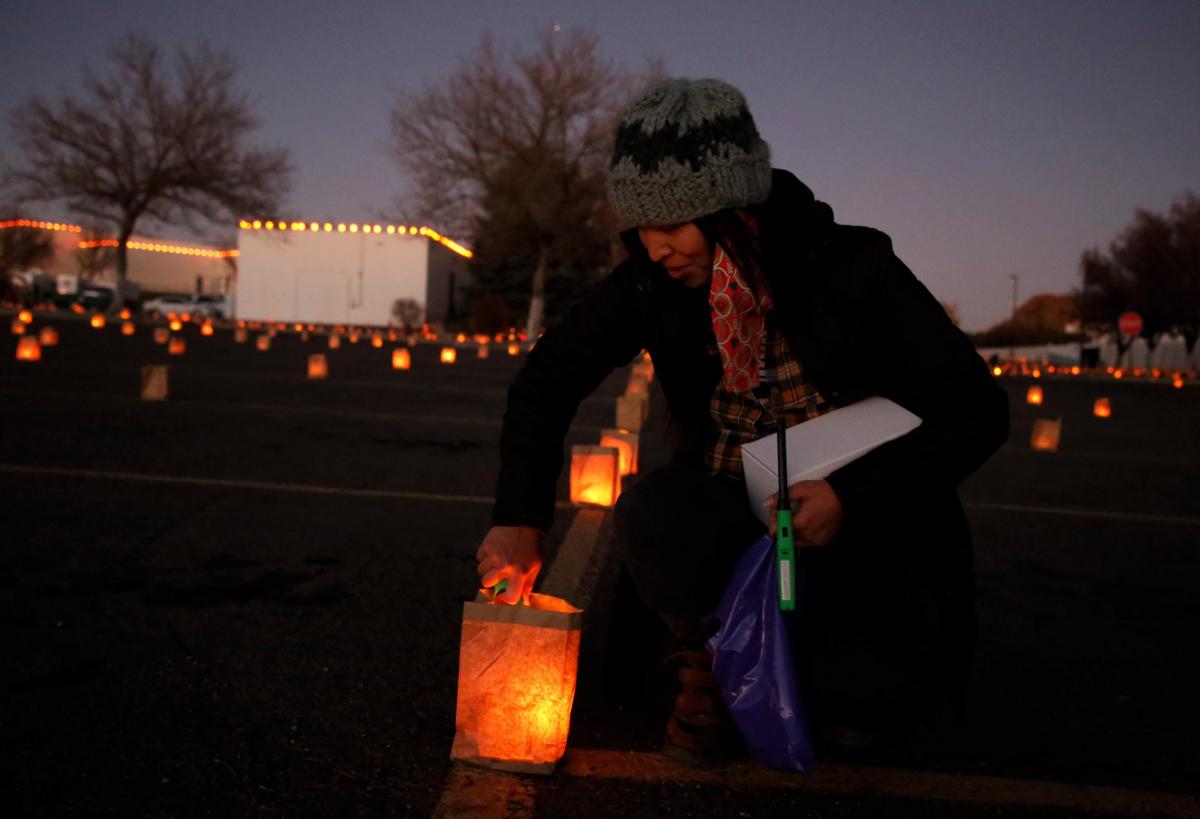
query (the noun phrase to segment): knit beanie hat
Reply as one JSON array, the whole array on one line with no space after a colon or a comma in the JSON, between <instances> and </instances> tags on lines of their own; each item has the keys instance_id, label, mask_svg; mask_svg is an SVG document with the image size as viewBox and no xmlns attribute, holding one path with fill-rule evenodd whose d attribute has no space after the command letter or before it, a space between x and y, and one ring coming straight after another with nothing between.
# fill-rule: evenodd
<instances>
[{"instance_id":1,"label":"knit beanie hat","mask_svg":"<svg viewBox=\"0 0 1200 819\"><path fill-rule=\"evenodd\" d=\"M623 227L661 226L687 222L725 208L750 206L767 200L772 182L769 148L760 137L743 95L729 84L715 79L692 80L679 78L652 83L626 109L618 128L608 174L609 196Z\"/></svg>"}]
</instances>

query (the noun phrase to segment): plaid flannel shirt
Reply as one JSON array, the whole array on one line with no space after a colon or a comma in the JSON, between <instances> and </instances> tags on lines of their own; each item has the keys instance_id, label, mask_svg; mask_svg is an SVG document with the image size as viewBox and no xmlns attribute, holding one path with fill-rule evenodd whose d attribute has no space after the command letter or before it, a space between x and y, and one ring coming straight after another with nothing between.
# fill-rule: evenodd
<instances>
[{"instance_id":1,"label":"plaid flannel shirt","mask_svg":"<svg viewBox=\"0 0 1200 819\"><path fill-rule=\"evenodd\" d=\"M714 473L743 477L741 445L775 432L777 419L782 418L787 427L819 416L835 408L815 388L803 381L799 362L791 355L781 330L768 312L759 385L746 392L733 392L726 389L724 379L718 382L710 402L710 418L712 422L707 449L708 465ZM720 351L713 340L708 347L707 354L720 360Z\"/></svg>"}]
</instances>

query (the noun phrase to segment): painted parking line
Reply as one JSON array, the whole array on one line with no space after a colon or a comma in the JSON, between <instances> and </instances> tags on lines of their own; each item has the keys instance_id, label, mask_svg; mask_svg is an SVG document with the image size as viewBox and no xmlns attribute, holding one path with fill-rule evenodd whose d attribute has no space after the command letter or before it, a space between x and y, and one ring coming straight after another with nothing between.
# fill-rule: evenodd
<instances>
[{"instance_id":1,"label":"painted parking line","mask_svg":"<svg viewBox=\"0 0 1200 819\"><path fill-rule=\"evenodd\" d=\"M492 505L496 499L492 496L482 496L390 490L378 490L322 485L286 483L114 471L13 464L0 464L0 473L153 483L208 488L220 488L349 497ZM555 505L559 508L572 508L569 502L561 501Z\"/></svg>"},{"instance_id":2,"label":"painted parking line","mask_svg":"<svg viewBox=\"0 0 1200 819\"><path fill-rule=\"evenodd\" d=\"M770 770L749 762L718 769L703 769L686 766L656 753L592 750L570 750L559 769L560 775L622 780L650 784L706 785L735 790L799 791L842 796L881 797L970 805L1018 808L1043 808L1133 816L1156 816L1200 819L1200 799L1190 795L1089 785L834 764L819 764L812 772L801 775Z\"/></svg>"},{"instance_id":3,"label":"painted parking line","mask_svg":"<svg viewBox=\"0 0 1200 819\"><path fill-rule=\"evenodd\" d=\"M1173 525L1200 526L1200 517L1117 512L1104 510L1094 510L1074 508L981 502L977 501L964 502L964 508L995 511L1040 514L1141 523L1159 523Z\"/></svg>"}]
</instances>

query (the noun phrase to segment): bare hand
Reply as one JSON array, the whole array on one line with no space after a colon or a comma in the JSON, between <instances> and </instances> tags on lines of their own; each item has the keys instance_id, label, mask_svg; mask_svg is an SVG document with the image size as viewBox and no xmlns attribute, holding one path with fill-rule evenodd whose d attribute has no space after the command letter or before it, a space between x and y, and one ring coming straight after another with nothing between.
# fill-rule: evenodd
<instances>
[{"instance_id":1,"label":"bare hand","mask_svg":"<svg viewBox=\"0 0 1200 819\"><path fill-rule=\"evenodd\" d=\"M802 481L788 487L788 495L793 510L792 521L794 542L796 546L818 547L827 545L839 531L843 520L844 511L840 500L828 481ZM771 512L769 519L769 530L771 534L775 533L777 519L775 513L778 497L777 493L763 503Z\"/></svg>"},{"instance_id":2,"label":"bare hand","mask_svg":"<svg viewBox=\"0 0 1200 819\"><path fill-rule=\"evenodd\" d=\"M520 601L528 605L535 581L541 567L540 545L544 535L539 529L526 526L494 526L489 530L476 554L478 564L477 569L483 588L492 588L502 580L508 580L507 589L495 599L508 604L515 604Z\"/></svg>"}]
</instances>

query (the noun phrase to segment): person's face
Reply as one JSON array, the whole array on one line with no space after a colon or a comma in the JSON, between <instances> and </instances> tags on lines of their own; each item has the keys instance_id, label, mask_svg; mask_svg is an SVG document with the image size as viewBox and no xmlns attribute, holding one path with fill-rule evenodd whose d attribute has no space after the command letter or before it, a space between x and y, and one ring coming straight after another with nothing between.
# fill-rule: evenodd
<instances>
[{"instance_id":1,"label":"person's face","mask_svg":"<svg viewBox=\"0 0 1200 819\"><path fill-rule=\"evenodd\" d=\"M690 288L708 287L711 278L713 258L713 248L699 228L692 221L673 226L640 228L638 234L651 260L662 264L670 277Z\"/></svg>"}]
</instances>

